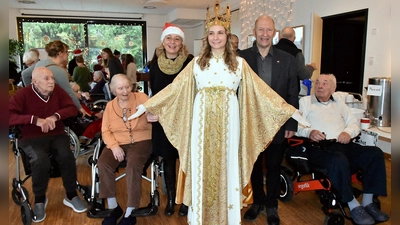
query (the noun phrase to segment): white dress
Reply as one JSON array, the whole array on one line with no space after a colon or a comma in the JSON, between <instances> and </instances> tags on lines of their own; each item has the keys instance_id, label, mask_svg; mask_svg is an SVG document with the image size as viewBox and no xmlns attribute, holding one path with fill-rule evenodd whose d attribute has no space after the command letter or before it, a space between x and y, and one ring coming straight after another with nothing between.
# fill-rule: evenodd
<instances>
[{"instance_id":1,"label":"white dress","mask_svg":"<svg viewBox=\"0 0 400 225\"><path fill-rule=\"evenodd\" d=\"M266 148L280 128L291 116L296 109L287 103L263 81L254 72L242 58L237 57L239 65L235 72L231 72L221 59L211 58L209 63L210 67L202 71L198 65L196 57L180 72L173 82L143 104L147 111L159 117L159 121L163 128L168 139L179 152L180 166L177 184L177 194L176 203L189 205L188 220L189 225L241 225L241 216L240 211L242 203L251 204L252 200L250 181L253 165L260 153Z\"/></svg>"},{"instance_id":2,"label":"white dress","mask_svg":"<svg viewBox=\"0 0 400 225\"><path fill-rule=\"evenodd\" d=\"M239 169L238 154L240 129L239 116L239 106L236 94L241 78L241 73L242 59L238 58L239 64L238 68L236 72L230 72L228 68L224 63L222 59L210 58L210 67L202 71L196 62L193 71L197 92L194 102L193 108L192 133L191 139L192 197L192 203L188 215L188 221L190 225L201 224L220 224L239 225L241 220L241 190L239 182Z\"/></svg>"}]
</instances>

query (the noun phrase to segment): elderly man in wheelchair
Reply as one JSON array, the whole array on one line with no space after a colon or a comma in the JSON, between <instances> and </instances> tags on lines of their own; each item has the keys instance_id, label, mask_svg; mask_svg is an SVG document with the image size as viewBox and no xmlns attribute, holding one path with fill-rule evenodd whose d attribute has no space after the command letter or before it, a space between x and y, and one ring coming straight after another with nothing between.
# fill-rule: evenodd
<instances>
[{"instance_id":1,"label":"elderly man in wheelchair","mask_svg":"<svg viewBox=\"0 0 400 225\"><path fill-rule=\"evenodd\" d=\"M35 198L35 204L33 210L35 216L33 222L40 222L44 220L46 216L45 210L48 202L46 195L50 174L51 164L50 155L55 158L59 166L63 183L66 193L63 203L78 213L85 212L87 208L86 205L77 194L77 177L75 161L74 157L69 147L69 139L64 130L64 125L62 120L77 115L78 111L71 98L62 88L55 83L53 73L47 67L38 67L33 70L32 77L32 83L19 91L9 100L9 126L19 126L21 136L19 139L19 145L28 157L31 167L32 183L32 187Z\"/></svg>"},{"instance_id":2,"label":"elderly man in wheelchair","mask_svg":"<svg viewBox=\"0 0 400 225\"><path fill-rule=\"evenodd\" d=\"M341 197L341 202L347 202L350 211L350 215L355 223L360 224L373 224L389 220L389 216L378 208L373 201L373 195L386 196L386 172L383 151L377 147L373 146L362 146L351 141L351 139L357 136L360 132L360 126L358 122L344 102L335 100L332 96L336 88L336 77L332 74L321 74L316 81L316 85L315 94L301 98L299 106L304 118L311 123L311 127L307 128L299 126L296 136L309 138L312 141L307 146L307 153L309 162L311 167L323 168L327 171L327 175L333 186L338 192ZM351 177L356 171L362 171L362 175L363 195L361 205L354 196Z\"/></svg>"}]
</instances>

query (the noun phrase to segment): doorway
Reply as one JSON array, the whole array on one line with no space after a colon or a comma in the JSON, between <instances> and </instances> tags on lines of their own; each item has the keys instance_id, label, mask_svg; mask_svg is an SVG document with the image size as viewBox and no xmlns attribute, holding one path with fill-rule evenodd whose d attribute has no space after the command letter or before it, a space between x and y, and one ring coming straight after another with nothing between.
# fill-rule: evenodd
<instances>
[{"instance_id":1,"label":"doorway","mask_svg":"<svg viewBox=\"0 0 400 225\"><path fill-rule=\"evenodd\" d=\"M335 75L337 79L337 86L336 91L352 92L362 94L365 59L365 52L367 31L368 9L363 9L361 10L324 17L322 17L323 21L321 60L321 73L331 73Z\"/></svg>"}]
</instances>

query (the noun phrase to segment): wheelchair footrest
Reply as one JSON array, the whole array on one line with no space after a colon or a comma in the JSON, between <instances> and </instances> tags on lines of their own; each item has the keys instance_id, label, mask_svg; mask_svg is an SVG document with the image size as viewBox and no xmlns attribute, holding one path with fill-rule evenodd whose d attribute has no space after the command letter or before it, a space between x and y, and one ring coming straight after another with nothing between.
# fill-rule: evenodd
<instances>
[{"instance_id":1,"label":"wheelchair footrest","mask_svg":"<svg viewBox=\"0 0 400 225\"><path fill-rule=\"evenodd\" d=\"M158 206L151 203L148 206L136 209L132 211L131 216L136 217L142 217L151 216L157 214L158 210Z\"/></svg>"},{"instance_id":2,"label":"wheelchair footrest","mask_svg":"<svg viewBox=\"0 0 400 225\"><path fill-rule=\"evenodd\" d=\"M87 211L87 216L90 218L104 218L109 217L112 211L112 209L92 209Z\"/></svg>"}]
</instances>

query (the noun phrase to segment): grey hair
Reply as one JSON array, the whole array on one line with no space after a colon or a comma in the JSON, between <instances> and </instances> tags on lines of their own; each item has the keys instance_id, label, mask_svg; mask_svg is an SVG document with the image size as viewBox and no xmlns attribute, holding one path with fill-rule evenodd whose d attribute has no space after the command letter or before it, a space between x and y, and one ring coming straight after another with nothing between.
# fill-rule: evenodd
<instances>
[{"instance_id":1,"label":"grey hair","mask_svg":"<svg viewBox=\"0 0 400 225\"><path fill-rule=\"evenodd\" d=\"M115 74L112 78L110 84L110 91L115 95L116 95L115 91L116 89L116 85L119 81L124 80L126 80L129 84L132 89L132 84L129 78L124 74L120 73L121 74Z\"/></svg>"},{"instance_id":2,"label":"grey hair","mask_svg":"<svg viewBox=\"0 0 400 225\"><path fill-rule=\"evenodd\" d=\"M29 52L25 52L23 56L23 62L25 63L29 61L31 61L35 62L39 60L39 58L37 54L35 53L37 52L31 51L27 51Z\"/></svg>"}]
</instances>

